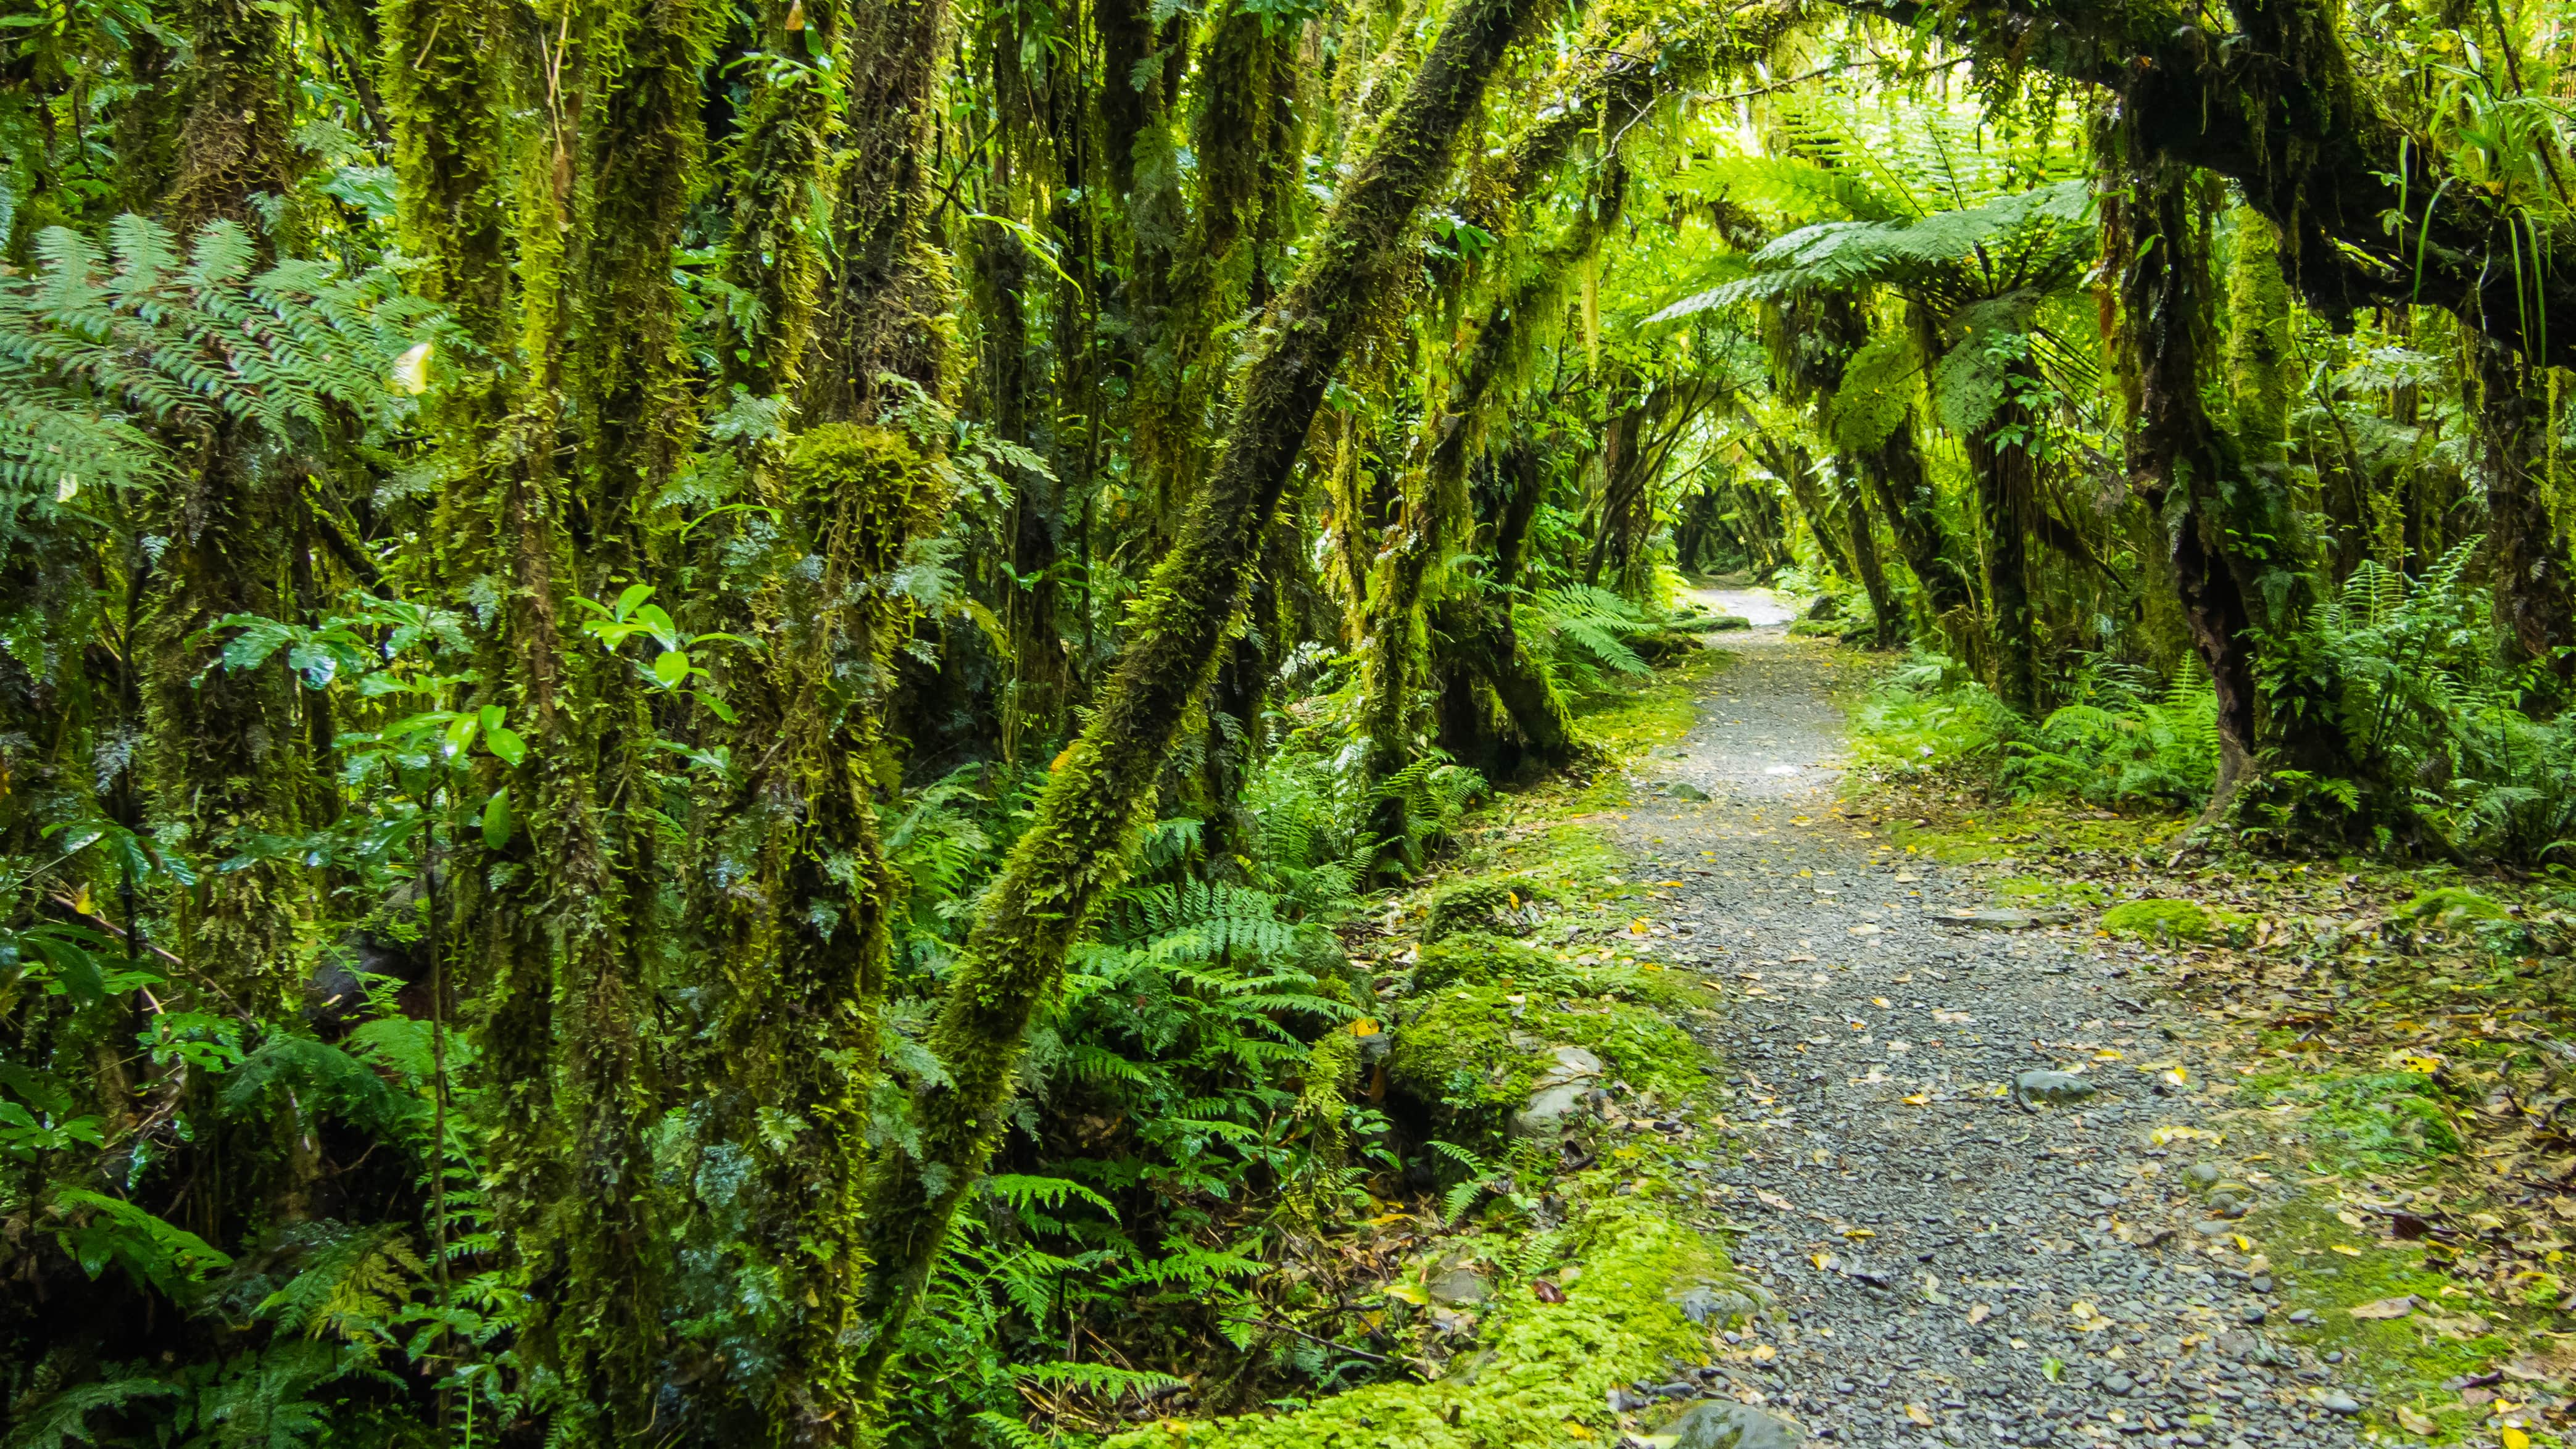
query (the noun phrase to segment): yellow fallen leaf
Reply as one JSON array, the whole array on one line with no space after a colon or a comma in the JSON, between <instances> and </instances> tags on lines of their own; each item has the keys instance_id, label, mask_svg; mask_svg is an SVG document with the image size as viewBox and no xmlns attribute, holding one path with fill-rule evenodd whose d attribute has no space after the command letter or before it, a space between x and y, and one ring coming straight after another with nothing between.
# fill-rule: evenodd
<instances>
[{"instance_id":1,"label":"yellow fallen leaf","mask_svg":"<svg viewBox=\"0 0 2576 1449\"><path fill-rule=\"evenodd\" d=\"M1579 1440L1589 1440L1595 1437L1593 1430L1576 1421L1568 1420L1561 1426L1568 1437Z\"/></svg>"},{"instance_id":2,"label":"yellow fallen leaf","mask_svg":"<svg viewBox=\"0 0 2576 1449\"><path fill-rule=\"evenodd\" d=\"M2395 1411L2395 1416L2401 1426L2412 1433L2420 1435L2432 1435L2438 1431L2439 1423L2427 1415L2406 1406L2399 1406Z\"/></svg>"},{"instance_id":3,"label":"yellow fallen leaf","mask_svg":"<svg viewBox=\"0 0 2576 1449\"><path fill-rule=\"evenodd\" d=\"M1928 1427L1933 1426L1938 1422L1924 1405L1909 1402L1906 1406L1906 1414L1909 1420L1917 1425Z\"/></svg>"},{"instance_id":4,"label":"yellow fallen leaf","mask_svg":"<svg viewBox=\"0 0 2576 1449\"><path fill-rule=\"evenodd\" d=\"M2098 1061L2117 1061L2125 1059L2123 1054L2115 1049L2104 1048L2094 1053L2094 1059Z\"/></svg>"},{"instance_id":5,"label":"yellow fallen leaf","mask_svg":"<svg viewBox=\"0 0 2576 1449\"><path fill-rule=\"evenodd\" d=\"M2249 1239L2241 1234L2230 1234L2230 1240L2240 1252L2252 1252L2253 1245Z\"/></svg>"},{"instance_id":6,"label":"yellow fallen leaf","mask_svg":"<svg viewBox=\"0 0 2576 1449\"><path fill-rule=\"evenodd\" d=\"M1364 1017L1351 1022L1351 1031L1356 1036L1365 1036L1378 1034L1380 1030L1378 1020Z\"/></svg>"},{"instance_id":7,"label":"yellow fallen leaf","mask_svg":"<svg viewBox=\"0 0 2576 1449\"><path fill-rule=\"evenodd\" d=\"M1814 1268L1820 1271L1830 1271L1837 1261L1832 1254L1824 1252L1818 1252L1811 1255L1809 1260Z\"/></svg>"},{"instance_id":8,"label":"yellow fallen leaf","mask_svg":"<svg viewBox=\"0 0 2576 1449\"><path fill-rule=\"evenodd\" d=\"M1764 1344L1755 1347L1751 1353L1752 1359L1757 1362L1770 1362L1776 1357L1777 1351L1776 1346Z\"/></svg>"},{"instance_id":9,"label":"yellow fallen leaf","mask_svg":"<svg viewBox=\"0 0 2576 1449\"><path fill-rule=\"evenodd\" d=\"M1992 1313L1991 1304L1979 1303L1972 1306L1967 1315L1967 1322L1972 1326L1983 1323Z\"/></svg>"},{"instance_id":10,"label":"yellow fallen leaf","mask_svg":"<svg viewBox=\"0 0 2576 1449\"><path fill-rule=\"evenodd\" d=\"M1516 910L1520 907L1521 902L1515 890L1507 890L1507 898L1510 908Z\"/></svg>"},{"instance_id":11,"label":"yellow fallen leaf","mask_svg":"<svg viewBox=\"0 0 2576 1449\"><path fill-rule=\"evenodd\" d=\"M1884 997L1873 997L1871 1000L1874 1005L1883 1009L1890 1007L1891 1003L1889 999Z\"/></svg>"},{"instance_id":12,"label":"yellow fallen leaf","mask_svg":"<svg viewBox=\"0 0 2576 1449\"><path fill-rule=\"evenodd\" d=\"M2096 1316L2096 1306L2090 1300L2078 1300L2070 1306L2070 1315L2079 1320L2089 1320Z\"/></svg>"},{"instance_id":13,"label":"yellow fallen leaf","mask_svg":"<svg viewBox=\"0 0 2576 1449\"><path fill-rule=\"evenodd\" d=\"M2531 1440L2527 1432L2518 1427L2507 1425L2500 1428L2500 1436L2503 1449L2530 1449Z\"/></svg>"},{"instance_id":14,"label":"yellow fallen leaf","mask_svg":"<svg viewBox=\"0 0 2576 1449\"><path fill-rule=\"evenodd\" d=\"M1645 935L1649 929L1649 924L1643 917L1632 921L1629 930L1632 935Z\"/></svg>"},{"instance_id":15,"label":"yellow fallen leaf","mask_svg":"<svg viewBox=\"0 0 2576 1449\"><path fill-rule=\"evenodd\" d=\"M1852 1227L1842 1230L1841 1235L1846 1238L1856 1240L1874 1238L1876 1235L1874 1230L1862 1227Z\"/></svg>"},{"instance_id":16,"label":"yellow fallen leaf","mask_svg":"<svg viewBox=\"0 0 2576 1449\"><path fill-rule=\"evenodd\" d=\"M1902 1101L1906 1104L1919 1106L1928 1104L1929 1099L1927 1094L1917 1094L1904 1097Z\"/></svg>"},{"instance_id":17,"label":"yellow fallen leaf","mask_svg":"<svg viewBox=\"0 0 2576 1449\"><path fill-rule=\"evenodd\" d=\"M2355 1247L2341 1244L2330 1245L2330 1250L2336 1253L2351 1257L2358 1257L2362 1256L2361 1250Z\"/></svg>"}]
</instances>

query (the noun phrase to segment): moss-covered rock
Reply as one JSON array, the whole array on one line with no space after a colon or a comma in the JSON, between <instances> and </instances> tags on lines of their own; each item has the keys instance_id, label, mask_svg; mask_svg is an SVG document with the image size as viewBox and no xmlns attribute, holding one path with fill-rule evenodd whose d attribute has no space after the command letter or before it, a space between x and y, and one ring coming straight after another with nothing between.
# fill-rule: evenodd
<instances>
[{"instance_id":1,"label":"moss-covered rock","mask_svg":"<svg viewBox=\"0 0 2576 1449\"><path fill-rule=\"evenodd\" d=\"M2196 942L2227 937L2242 927L2246 919L2236 912L2203 906L2190 900L2152 898L2122 903L2104 912L2100 922L2102 930L2119 937Z\"/></svg>"},{"instance_id":2,"label":"moss-covered rock","mask_svg":"<svg viewBox=\"0 0 2576 1449\"><path fill-rule=\"evenodd\" d=\"M1427 944L1464 931L1523 936L1536 926L1542 904L1556 899L1549 889L1527 875L1479 877L1447 884L1435 890L1427 903L1428 917L1421 939Z\"/></svg>"},{"instance_id":3,"label":"moss-covered rock","mask_svg":"<svg viewBox=\"0 0 2576 1449\"><path fill-rule=\"evenodd\" d=\"M1417 989L1426 991L1455 984L1536 986L1547 990L1562 974L1559 964L1546 953L1519 941L1480 931L1449 936L1421 947L1414 974Z\"/></svg>"},{"instance_id":4,"label":"moss-covered rock","mask_svg":"<svg viewBox=\"0 0 2576 1449\"><path fill-rule=\"evenodd\" d=\"M1497 984L1446 986L1424 997L1420 1006L1395 1030L1386 1066L1392 1087L1433 1111L1454 1133L1491 1138L1499 1134L1510 1113L1521 1109L1553 1062L1553 1046L1582 1046L1603 1060L1607 1077L1668 1102L1686 1099L1706 1086L1708 1053L1658 1011L1607 996L1590 999L1550 999L1544 993Z\"/></svg>"}]
</instances>

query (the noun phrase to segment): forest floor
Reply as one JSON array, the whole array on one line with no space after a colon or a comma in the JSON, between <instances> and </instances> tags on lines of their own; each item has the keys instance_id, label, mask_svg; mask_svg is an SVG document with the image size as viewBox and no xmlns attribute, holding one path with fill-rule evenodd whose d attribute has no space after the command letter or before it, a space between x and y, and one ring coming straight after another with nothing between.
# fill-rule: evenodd
<instances>
[{"instance_id":1,"label":"forest floor","mask_svg":"<svg viewBox=\"0 0 2576 1449\"><path fill-rule=\"evenodd\" d=\"M2382 1175L2336 1172L2311 1140L2316 1108L2282 1101L2256 1055L2306 983L2225 967L2220 951L2183 940L2115 938L2096 919L2109 894L2088 862L2123 854L2127 874L2160 874L2174 822L2120 822L2100 811L2020 820L2027 834L1978 833L1976 811L1846 776L1846 702L1871 667L1864 656L1786 632L1765 596L1706 591L1697 602L1771 626L1718 636L1733 665L1697 676L1688 731L1639 760L1607 834L1636 877L1660 883L1638 916L1674 962L1715 976L1730 1004L1695 1033L1722 1057L1732 1161L1685 1164L1732 1220L1734 1265L1776 1295L1777 1311L1723 1353L1769 1337L1760 1397L1820 1438L1853 1445L2317 1445L2415 1441L2523 1444L2560 1400L2537 1385L2564 1380L2567 1363L2471 1287L2430 1270L2408 1190ZM2159 900L2198 894L2167 880Z\"/></svg>"}]
</instances>

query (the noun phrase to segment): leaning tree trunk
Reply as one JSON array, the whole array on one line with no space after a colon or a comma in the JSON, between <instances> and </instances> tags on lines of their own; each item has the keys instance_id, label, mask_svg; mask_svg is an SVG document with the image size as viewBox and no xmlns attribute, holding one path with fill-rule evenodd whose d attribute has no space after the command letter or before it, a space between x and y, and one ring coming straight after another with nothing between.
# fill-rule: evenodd
<instances>
[{"instance_id":1,"label":"leaning tree trunk","mask_svg":"<svg viewBox=\"0 0 2576 1449\"><path fill-rule=\"evenodd\" d=\"M1429 54L1316 236L1307 267L1265 320L1262 342L1239 382L1224 447L1178 547L1150 580L1129 647L1091 723L1058 762L1032 824L985 895L929 1042L946 1075L917 1089L919 1152L886 1152L870 1182L866 1228L873 1263L866 1300L868 1382L877 1381L944 1242L955 1210L996 1147L1029 1020L1056 982L1093 906L1121 878L1162 764L1221 652L1270 522L1330 382L1363 320L1367 298L1396 284L1417 209L1448 174L1459 133L1479 107L1488 79L1539 7L1538 0L1466 0L1451 9Z\"/></svg>"},{"instance_id":2,"label":"leaning tree trunk","mask_svg":"<svg viewBox=\"0 0 2576 1449\"><path fill-rule=\"evenodd\" d=\"M1884 650L1895 648L1902 612L1887 579L1875 536L1865 488L1838 473L1834 485L1844 506L1849 550L1874 612L1873 647Z\"/></svg>"}]
</instances>

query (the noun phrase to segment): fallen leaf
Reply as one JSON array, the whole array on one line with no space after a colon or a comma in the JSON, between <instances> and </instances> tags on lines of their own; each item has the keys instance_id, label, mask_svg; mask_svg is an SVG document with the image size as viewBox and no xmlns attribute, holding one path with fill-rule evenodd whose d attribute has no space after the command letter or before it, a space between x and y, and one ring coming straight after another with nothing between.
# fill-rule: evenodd
<instances>
[{"instance_id":1,"label":"fallen leaf","mask_svg":"<svg viewBox=\"0 0 2576 1449\"><path fill-rule=\"evenodd\" d=\"M2438 1431L2439 1424L2429 1416L2408 1407L2400 1406L2395 1411L2395 1416L2401 1426L2411 1433L2422 1435L2432 1435Z\"/></svg>"},{"instance_id":2,"label":"fallen leaf","mask_svg":"<svg viewBox=\"0 0 2576 1449\"><path fill-rule=\"evenodd\" d=\"M2339 1210L2336 1214L2337 1219L2349 1227L2356 1229L2362 1229L2366 1227L2365 1220L2358 1214L2349 1210Z\"/></svg>"},{"instance_id":3,"label":"fallen leaf","mask_svg":"<svg viewBox=\"0 0 2576 1449\"><path fill-rule=\"evenodd\" d=\"M1366 1036L1379 1034L1380 1030L1379 1023L1374 1019L1365 1017L1352 1021L1350 1029L1355 1036Z\"/></svg>"},{"instance_id":4,"label":"fallen leaf","mask_svg":"<svg viewBox=\"0 0 2576 1449\"><path fill-rule=\"evenodd\" d=\"M1883 1009L1891 1006L1890 999L1883 997L1873 997L1871 1000L1874 1005Z\"/></svg>"},{"instance_id":5,"label":"fallen leaf","mask_svg":"<svg viewBox=\"0 0 2576 1449\"><path fill-rule=\"evenodd\" d=\"M1909 1420L1919 1426L1933 1427L1938 1421L1922 1404L1910 1403L1906 1405L1906 1414Z\"/></svg>"},{"instance_id":6,"label":"fallen leaf","mask_svg":"<svg viewBox=\"0 0 2576 1449\"><path fill-rule=\"evenodd\" d=\"M2503 1449L2530 1449L2531 1440L2527 1432L2520 1428L2508 1425L2500 1428L2500 1436Z\"/></svg>"},{"instance_id":7,"label":"fallen leaf","mask_svg":"<svg viewBox=\"0 0 2576 1449\"><path fill-rule=\"evenodd\" d=\"M1972 1326L1980 1324L1992 1315L1991 1304L1979 1303L1972 1306L1967 1315L1967 1321Z\"/></svg>"},{"instance_id":8,"label":"fallen leaf","mask_svg":"<svg viewBox=\"0 0 2576 1449\"><path fill-rule=\"evenodd\" d=\"M2329 1247L2333 1252L2347 1256L2357 1258L2363 1255L2360 1249L2342 1244L2334 1244Z\"/></svg>"},{"instance_id":9,"label":"fallen leaf","mask_svg":"<svg viewBox=\"0 0 2576 1449\"><path fill-rule=\"evenodd\" d=\"M2418 1305L2418 1299L2411 1294L2377 1300L2348 1309L2350 1316L2360 1319L2382 1319L2391 1320L2405 1317L2413 1313Z\"/></svg>"},{"instance_id":10,"label":"fallen leaf","mask_svg":"<svg viewBox=\"0 0 2576 1449\"><path fill-rule=\"evenodd\" d=\"M1824 1252L1818 1252L1811 1255L1809 1260L1814 1268L1820 1271L1829 1271L1834 1267L1837 1260L1832 1254Z\"/></svg>"},{"instance_id":11,"label":"fallen leaf","mask_svg":"<svg viewBox=\"0 0 2576 1449\"><path fill-rule=\"evenodd\" d=\"M1559 1304L1566 1301L1566 1295L1563 1289L1554 1282L1544 1279L1537 1279L1532 1282L1533 1296L1542 1303Z\"/></svg>"},{"instance_id":12,"label":"fallen leaf","mask_svg":"<svg viewBox=\"0 0 2576 1449\"><path fill-rule=\"evenodd\" d=\"M1928 1104L1929 1098L1926 1094L1917 1094L1904 1097L1902 1101L1906 1104L1919 1106Z\"/></svg>"},{"instance_id":13,"label":"fallen leaf","mask_svg":"<svg viewBox=\"0 0 2576 1449\"><path fill-rule=\"evenodd\" d=\"M1850 1227L1842 1230L1841 1235L1847 1239L1858 1240L1873 1238L1877 1235L1873 1230L1861 1227Z\"/></svg>"}]
</instances>

